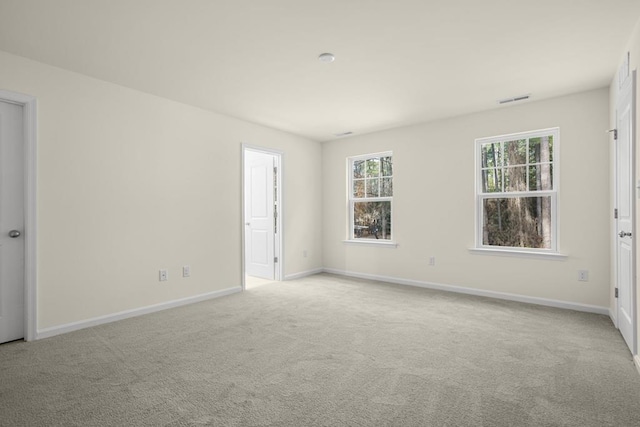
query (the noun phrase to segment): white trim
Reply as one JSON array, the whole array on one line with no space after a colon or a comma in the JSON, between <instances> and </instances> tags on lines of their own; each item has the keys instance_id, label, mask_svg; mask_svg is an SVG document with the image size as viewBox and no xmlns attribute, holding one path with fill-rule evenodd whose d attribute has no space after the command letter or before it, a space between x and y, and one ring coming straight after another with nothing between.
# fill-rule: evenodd
<instances>
[{"instance_id":1,"label":"white trim","mask_svg":"<svg viewBox=\"0 0 640 427\"><path fill-rule=\"evenodd\" d=\"M617 321L616 310L609 307L608 314L612 322L616 328L617 330Z\"/></svg>"},{"instance_id":2,"label":"white trim","mask_svg":"<svg viewBox=\"0 0 640 427\"><path fill-rule=\"evenodd\" d=\"M242 148L260 152L267 154L270 154L282 156L284 155L284 151L276 149L268 148L246 143L242 143Z\"/></svg>"},{"instance_id":3,"label":"white trim","mask_svg":"<svg viewBox=\"0 0 640 427\"><path fill-rule=\"evenodd\" d=\"M548 259L550 260L563 261L567 259L568 255L555 252L546 252L522 250L504 249L489 247L482 247L478 248L470 248L468 249L470 253L480 255L491 255L511 257L528 258Z\"/></svg>"},{"instance_id":4,"label":"white trim","mask_svg":"<svg viewBox=\"0 0 640 427\"><path fill-rule=\"evenodd\" d=\"M513 301L544 306L608 315L610 310L606 307L535 297L507 293L480 289L428 282L384 276L328 268L324 268L326 273L377 281L438 290L492 298Z\"/></svg>"},{"instance_id":5,"label":"white trim","mask_svg":"<svg viewBox=\"0 0 640 427\"><path fill-rule=\"evenodd\" d=\"M513 133L494 136L478 138L474 141L484 143L499 142L508 139L512 139L524 136L528 138L533 138L547 136L551 133L558 131L559 134L559 127L554 127L529 131L525 131ZM554 150L554 159L556 154ZM554 143L555 146L555 140Z\"/></svg>"},{"instance_id":6,"label":"white trim","mask_svg":"<svg viewBox=\"0 0 640 427\"><path fill-rule=\"evenodd\" d=\"M375 239L359 239L357 240L351 239L347 240L343 240L343 243L348 244L360 245L367 246L374 246L391 247L396 248L398 247L398 243L389 240Z\"/></svg>"},{"instance_id":7,"label":"white trim","mask_svg":"<svg viewBox=\"0 0 640 427\"><path fill-rule=\"evenodd\" d=\"M244 177L245 151L248 150L273 155L278 169L277 180L277 190L278 222L277 226L278 230L277 236L275 256L278 257L278 262L275 267L274 281L286 280L284 273L284 252L284 207L283 191L284 175L284 152L280 150L262 147L245 143L241 143L241 187L240 191L241 197L241 275L241 286L242 290L246 290L245 275L246 270L245 261L245 205L244 196L245 182Z\"/></svg>"},{"instance_id":8,"label":"white trim","mask_svg":"<svg viewBox=\"0 0 640 427\"><path fill-rule=\"evenodd\" d=\"M169 309L217 298L237 293L242 291L242 287L234 287L226 289L212 292L153 305L119 312L111 314L43 329L38 331L37 339L47 338L66 333L86 328L100 325Z\"/></svg>"},{"instance_id":9,"label":"white trim","mask_svg":"<svg viewBox=\"0 0 640 427\"><path fill-rule=\"evenodd\" d=\"M292 274L288 275L285 276L284 280L286 281L299 279L310 276L322 273L324 272L324 268L316 268L318 269L309 270Z\"/></svg>"},{"instance_id":10,"label":"white trim","mask_svg":"<svg viewBox=\"0 0 640 427\"><path fill-rule=\"evenodd\" d=\"M383 157L393 157L393 152L391 151L385 151L383 152L371 153L352 156L348 156L348 157L351 161L360 160L365 160L370 158Z\"/></svg>"},{"instance_id":11,"label":"white trim","mask_svg":"<svg viewBox=\"0 0 640 427\"><path fill-rule=\"evenodd\" d=\"M31 341L37 339L37 200L37 99L32 96L0 89L0 100L18 104L23 107L24 145L24 175L25 219L24 230L25 242L24 278L25 288L25 320L24 341Z\"/></svg>"},{"instance_id":12,"label":"white trim","mask_svg":"<svg viewBox=\"0 0 640 427\"><path fill-rule=\"evenodd\" d=\"M631 181L631 194L632 217L633 219L631 223L633 236L637 236L637 222L636 218L637 212L637 197L635 189L635 185L637 176L636 169L636 152L637 119L636 106L637 98L636 94L637 88L637 71L635 68L629 76L632 80L631 97L631 112L632 110L630 144L631 142L631 173L632 177ZM632 323L632 353L634 356L634 361L638 353L638 308L637 299L638 295L637 280L637 256L638 252L637 239L632 239L632 251L631 292L631 303L633 316Z\"/></svg>"},{"instance_id":13,"label":"white trim","mask_svg":"<svg viewBox=\"0 0 640 427\"><path fill-rule=\"evenodd\" d=\"M640 356L636 355L633 358L634 364L639 374L640 374Z\"/></svg>"},{"instance_id":14,"label":"white trim","mask_svg":"<svg viewBox=\"0 0 640 427\"><path fill-rule=\"evenodd\" d=\"M624 57L623 61L618 70L618 93L620 90L623 86L627 79L630 75L630 53L631 52L627 51Z\"/></svg>"},{"instance_id":15,"label":"white trim","mask_svg":"<svg viewBox=\"0 0 640 427\"><path fill-rule=\"evenodd\" d=\"M241 143L240 152L240 173L241 177L240 184L241 206L241 212L240 216L241 220L240 225L240 229L241 243L240 248L241 270L240 274L241 278L241 290L246 291L246 283L245 242L245 194L244 196L245 188L245 145Z\"/></svg>"}]
</instances>

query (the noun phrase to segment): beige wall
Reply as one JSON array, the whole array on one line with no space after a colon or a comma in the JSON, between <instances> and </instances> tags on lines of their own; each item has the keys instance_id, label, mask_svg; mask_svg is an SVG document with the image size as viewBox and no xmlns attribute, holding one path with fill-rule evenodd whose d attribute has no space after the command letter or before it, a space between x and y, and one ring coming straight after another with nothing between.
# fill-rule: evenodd
<instances>
[{"instance_id":1,"label":"beige wall","mask_svg":"<svg viewBox=\"0 0 640 427\"><path fill-rule=\"evenodd\" d=\"M302 138L181 104L0 52L0 88L38 97L38 107L38 328L42 329L239 286L241 282L241 142L284 151L285 276L322 267L320 199L321 148L319 144ZM169 281L160 283L157 276L160 268L169 269ZM186 264L191 265L191 279L182 279L180 269ZM308 257L303 259L302 250L308 250Z\"/></svg>"},{"instance_id":2,"label":"beige wall","mask_svg":"<svg viewBox=\"0 0 640 427\"><path fill-rule=\"evenodd\" d=\"M285 164L285 276L325 267L331 269L467 287L606 307L610 307L609 168L601 162L609 159L608 126L608 91L604 89L383 132L319 144L306 139L181 104L0 52L0 88L37 96L39 102L38 177L38 328L42 329L238 286L241 268L240 147L242 142L282 150ZM560 160L560 250L569 257L562 261L470 254L474 239L474 138L557 126L561 129ZM394 231L399 248L346 246L346 156L387 150L394 151L395 173ZM170 280L161 284L156 276L159 268L169 268ZM589 269L590 282L577 282L578 269ZM180 270L185 263L192 266L192 278L181 279ZM632 68L640 55L638 42L632 45ZM428 257L436 256L436 266L428 267Z\"/></svg>"},{"instance_id":3,"label":"beige wall","mask_svg":"<svg viewBox=\"0 0 640 427\"><path fill-rule=\"evenodd\" d=\"M640 21L638 21L626 47L621 53L621 66L625 55L629 52L629 67L631 71L640 69ZM616 74L613 78L610 88L610 128L616 128L616 110L618 86L618 75ZM636 153L636 170L635 179L638 180L640 176L640 147L638 147L638 135L640 128L640 116L637 111L638 107L638 99L640 99L640 84L636 84L636 121L635 125L636 133L635 147ZM616 314L616 300L614 296L615 281L614 272L612 271L611 285L610 290L610 304L612 312ZM640 311L637 310L640 306L640 292L636 291L636 318L638 335L635 342L640 342ZM637 233L640 229L640 209L636 198L636 222L635 229ZM636 265L640 267L640 253L636 244ZM637 274L636 275L636 289L638 289ZM611 199L611 208L613 208L613 199ZM611 229L613 230L614 225L611 221ZM612 254L612 264L613 262L613 252Z\"/></svg>"},{"instance_id":4,"label":"beige wall","mask_svg":"<svg viewBox=\"0 0 640 427\"><path fill-rule=\"evenodd\" d=\"M323 144L324 239L323 246L325 267L336 270L480 289L609 308L609 143L605 131L608 125L608 89L603 89L543 101L511 106L481 113L330 142ZM546 128L560 126L560 185L559 202L560 251L569 256L563 261L473 254L468 249L474 246L474 138ZM394 157L394 185L393 226L398 248L348 245L343 242L347 234L346 189L346 158L350 156L392 150ZM589 270L590 281L580 283L576 277L580 268ZM436 256L436 266L428 266L429 256Z\"/></svg>"}]
</instances>

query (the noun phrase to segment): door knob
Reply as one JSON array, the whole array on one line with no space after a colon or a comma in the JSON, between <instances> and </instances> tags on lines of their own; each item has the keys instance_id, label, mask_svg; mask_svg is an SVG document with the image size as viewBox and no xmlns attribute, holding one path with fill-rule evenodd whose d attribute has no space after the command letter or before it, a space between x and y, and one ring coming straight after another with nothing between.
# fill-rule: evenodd
<instances>
[{"instance_id":1,"label":"door knob","mask_svg":"<svg viewBox=\"0 0 640 427\"><path fill-rule=\"evenodd\" d=\"M21 235L20 231L16 230L12 230L7 234L12 238L16 238L20 236Z\"/></svg>"},{"instance_id":2,"label":"door knob","mask_svg":"<svg viewBox=\"0 0 640 427\"><path fill-rule=\"evenodd\" d=\"M623 238L629 236L627 237L632 237L632 232L630 232L620 231L619 236L619 237Z\"/></svg>"},{"instance_id":3,"label":"door knob","mask_svg":"<svg viewBox=\"0 0 640 427\"><path fill-rule=\"evenodd\" d=\"M246 226L250 226L250 222L246 222L245 224Z\"/></svg>"}]
</instances>

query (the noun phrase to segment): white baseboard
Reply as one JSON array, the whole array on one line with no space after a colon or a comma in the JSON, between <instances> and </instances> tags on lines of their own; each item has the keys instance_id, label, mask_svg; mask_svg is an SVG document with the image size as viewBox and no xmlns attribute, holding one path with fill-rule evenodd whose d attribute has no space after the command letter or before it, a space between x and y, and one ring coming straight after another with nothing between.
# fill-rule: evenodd
<instances>
[{"instance_id":1,"label":"white baseboard","mask_svg":"<svg viewBox=\"0 0 640 427\"><path fill-rule=\"evenodd\" d=\"M234 287L226 289L203 294L162 303L139 308L128 310L84 320L38 330L35 339L40 339L52 337L61 334L99 325L164 310L220 297L236 293L241 292L241 287Z\"/></svg>"},{"instance_id":2,"label":"white baseboard","mask_svg":"<svg viewBox=\"0 0 640 427\"><path fill-rule=\"evenodd\" d=\"M340 270L325 267L324 272L332 274L397 284L453 292L486 297L520 302L546 306L600 314L606 315L610 315L609 308L605 307L548 299L479 289L442 284L406 279Z\"/></svg>"},{"instance_id":3,"label":"white baseboard","mask_svg":"<svg viewBox=\"0 0 640 427\"><path fill-rule=\"evenodd\" d=\"M640 374L640 357L639 355L635 355L633 359L634 361L635 366L639 374Z\"/></svg>"},{"instance_id":4,"label":"white baseboard","mask_svg":"<svg viewBox=\"0 0 640 427\"><path fill-rule=\"evenodd\" d=\"M285 276L285 281L298 279L317 274L321 273L325 271L326 270L322 268L319 268L311 270L296 273L288 275Z\"/></svg>"}]
</instances>

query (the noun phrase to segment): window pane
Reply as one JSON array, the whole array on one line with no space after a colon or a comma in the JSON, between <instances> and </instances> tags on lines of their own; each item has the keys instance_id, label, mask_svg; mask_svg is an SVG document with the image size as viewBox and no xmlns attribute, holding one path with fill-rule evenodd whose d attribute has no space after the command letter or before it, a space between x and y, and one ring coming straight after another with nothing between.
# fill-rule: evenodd
<instances>
[{"instance_id":1,"label":"window pane","mask_svg":"<svg viewBox=\"0 0 640 427\"><path fill-rule=\"evenodd\" d=\"M381 193L380 196L383 197L392 197L393 195L392 178L383 178L382 181Z\"/></svg>"},{"instance_id":2,"label":"window pane","mask_svg":"<svg viewBox=\"0 0 640 427\"><path fill-rule=\"evenodd\" d=\"M529 163L553 162L553 136L543 137L531 138L529 142Z\"/></svg>"},{"instance_id":3,"label":"window pane","mask_svg":"<svg viewBox=\"0 0 640 427\"><path fill-rule=\"evenodd\" d=\"M354 224L353 235L355 239L376 239L391 240L391 202L387 201L379 202L354 202Z\"/></svg>"},{"instance_id":4,"label":"window pane","mask_svg":"<svg viewBox=\"0 0 640 427\"><path fill-rule=\"evenodd\" d=\"M491 168L495 167L502 166L502 160L501 143L491 143L489 144L482 144L481 146L482 168L488 167Z\"/></svg>"},{"instance_id":5,"label":"window pane","mask_svg":"<svg viewBox=\"0 0 640 427\"><path fill-rule=\"evenodd\" d=\"M372 159L367 159L366 162L366 176L367 178L372 177L379 177L380 173L380 160L379 158L376 158Z\"/></svg>"},{"instance_id":6,"label":"window pane","mask_svg":"<svg viewBox=\"0 0 640 427\"><path fill-rule=\"evenodd\" d=\"M363 180L355 180L354 183L353 193L354 197L359 198L361 198L365 197L365 181Z\"/></svg>"},{"instance_id":7,"label":"window pane","mask_svg":"<svg viewBox=\"0 0 640 427\"><path fill-rule=\"evenodd\" d=\"M526 166L521 166L519 167L512 167L504 169L505 192L527 191L527 170Z\"/></svg>"},{"instance_id":8,"label":"window pane","mask_svg":"<svg viewBox=\"0 0 640 427\"><path fill-rule=\"evenodd\" d=\"M365 164L364 160L358 160L353 162L353 177L356 178L364 178L364 168Z\"/></svg>"},{"instance_id":9,"label":"window pane","mask_svg":"<svg viewBox=\"0 0 640 427\"><path fill-rule=\"evenodd\" d=\"M504 143L505 159L505 165L522 165L526 164L527 158L527 139L520 140L508 141Z\"/></svg>"},{"instance_id":10,"label":"window pane","mask_svg":"<svg viewBox=\"0 0 640 427\"><path fill-rule=\"evenodd\" d=\"M367 179L366 182L366 197L379 197L379 183L380 179Z\"/></svg>"},{"instance_id":11,"label":"window pane","mask_svg":"<svg viewBox=\"0 0 640 427\"><path fill-rule=\"evenodd\" d=\"M487 169L482 171L482 186L483 192L487 193L496 192L502 192L502 169Z\"/></svg>"},{"instance_id":12,"label":"window pane","mask_svg":"<svg viewBox=\"0 0 640 427\"><path fill-rule=\"evenodd\" d=\"M551 249L551 196L543 197L527 197L483 199L483 245L511 247Z\"/></svg>"},{"instance_id":13,"label":"window pane","mask_svg":"<svg viewBox=\"0 0 640 427\"><path fill-rule=\"evenodd\" d=\"M549 164L544 164L540 165L529 166L529 189L532 191L545 191L553 189L553 177L552 173L553 169L553 165Z\"/></svg>"},{"instance_id":14,"label":"window pane","mask_svg":"<svg viewBox=\"0 0 640 427\"><path fill-rule=\"evenodd\" d=\"M391 176L393 175L392 166L392 157L383 157L379 160L381 160L381 166L382 176Z\"/></svg>"}]
</instances>

